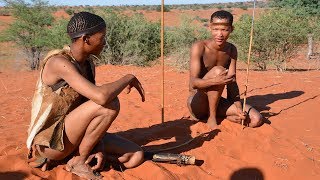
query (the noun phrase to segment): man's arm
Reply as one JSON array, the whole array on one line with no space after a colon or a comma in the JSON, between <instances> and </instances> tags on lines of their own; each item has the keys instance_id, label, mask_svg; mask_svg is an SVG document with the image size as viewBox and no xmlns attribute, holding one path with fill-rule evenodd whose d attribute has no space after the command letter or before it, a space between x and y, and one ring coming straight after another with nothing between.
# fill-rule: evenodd
<instances>
[{"instance_id":1,"label":"man's arm","mask_svg":"<svg viewBox=\"0 0 320 180\"><path fill-rule=\"evenodd\" d=\"M49 60L46 65L50 69L50 73L54 73L59 79L64 79L73 89L94 102L101 105L107 104L119 95L128 85L137 89L141 96L144 102L144 91L140 83L135 76L130 74L126 75L118 80L111 83L100 85L102 86L97 86L92 83L81 75L75 67L71 62L65 59L60 57L53 60Z\"/></svg>"},{"instance_id":2,"label":"man's arm","mask_svg":"<svg viewBox=\"0 0 320 180\"><path fill-rule=\"evenodd\" d=\"M217 77L202 79L204 78L200 78L201 72L201 65L202 57L204 53L204 42L201 41L194 44L191 49L190 60L190 82L191 88L196 89L205 89L215 85L219 85L226 84L232 79L222 74L221 75L217 75Z\"/></svg>"}]
</instances>

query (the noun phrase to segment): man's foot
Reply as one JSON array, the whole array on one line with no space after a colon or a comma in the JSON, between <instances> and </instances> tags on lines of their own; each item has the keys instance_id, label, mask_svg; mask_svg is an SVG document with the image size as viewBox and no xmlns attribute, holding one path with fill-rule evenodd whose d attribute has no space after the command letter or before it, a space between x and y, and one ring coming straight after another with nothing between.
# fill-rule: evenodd
<instances>
[{"instance_id":1,"label":"man's foot","mask_svg":"<svg viewBox=\"0 0 320 180\"><path fill-rule=\"evenodd\" d=\"M235 116L227 116L226 119L232 122L236 123L241 124L242 122L241 118L239 116L233 115Z\"/></svg>"},{"instance_id":2,"label":"man's foot","mask_svg":"<svg viewBox=\"0 0 320 180\"><path fill-rule=\"evenodd\" d=\"M102 179L102 176L98 173L93 171L89 165L84 163L86 162L79 157L80 156L76 156L69 160L66 166L66 170L83 178L93 180L98 180Z\"/></svg>"},{"instance_id":3,"label":"man's foot","mask_svg":"<svg viewBox=\"0 0 320 180\"><path fill-rule=\"evenodd\" d=\"M217 120L214 118L210 118L207 120L207 124L211 129L215 129L219 126L217 124Z\"/></svg>"}]
</instances>

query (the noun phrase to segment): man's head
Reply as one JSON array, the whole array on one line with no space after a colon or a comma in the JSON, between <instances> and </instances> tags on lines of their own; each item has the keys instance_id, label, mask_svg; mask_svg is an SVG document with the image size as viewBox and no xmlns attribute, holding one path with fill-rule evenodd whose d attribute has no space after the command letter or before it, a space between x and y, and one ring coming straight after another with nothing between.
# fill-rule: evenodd
<instances>
[{"instance_id":1,"label":"man's head","mask_svg":"<svg viewBox=\"0 0 320 180\"><path fill-rule=\"evenodd\" d=\"M91 35L100 31L106 28L106 24L104 20L99 16L88 12L81 12L74 14L74 15L70 20L67 27L67 32L71 39L75 39L80 37L84 35Z\"/></svg>"},{"instance_id":2,"label":"man's head","mask_svg":"<svg viewBox=\"0 0 320 180\"><path fill-rule=\"evenodd\" d=\"M232 25L233 21L233 17L231 13L227 11L221 10L219 11L217 11L212 14L210 20L210 28L212 37L216 44L220 46L225 44L230 34L233 30L234 29Z\"/></svg>"},{"instance_id":3,"label":"man's head","mask_svg":"<svg viewBox=\"0 0 320 180\"><path fill-rule=\"evenodd\" d=\"M210 19L210 23L213 23L214 19L223 19L227 20L228 23L231 27L233 23L233 16L230 12L222 10L218 11L217 11L212 14Z\"/></svg>"},{"instance_id":4,"label":"man's head","mask_svg":"<svg viewBox=\"0 0 320 180\"><path fill-rule=\"evenodd\" d=\"M90 46L88 50L94 54L99 54L102 50L104 46L106 43L105 41L106 25L105 21L99 16L88 12L81 12L74 14L74 15L70 20L67 27L67 32L70 37L73 43L81 39L81 41L87 45L91 45ZM92 39L91 41L89 40Z\"/></svg>"}]
</instances>

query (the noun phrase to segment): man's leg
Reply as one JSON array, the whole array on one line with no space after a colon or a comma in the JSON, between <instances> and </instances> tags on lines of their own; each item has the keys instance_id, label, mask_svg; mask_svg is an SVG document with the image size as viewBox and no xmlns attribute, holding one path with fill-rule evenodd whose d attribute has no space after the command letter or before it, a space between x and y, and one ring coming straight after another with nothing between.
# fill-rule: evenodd
<instances>
[{"instance_id":1,"label":"man's leg","mask_svg":"<svg viewBox=\"0 0 320 180\"><path fill-rule=\"evenodd\" d=\"M208 97L206 93L201 91L196 91L196 92L191 94L188 98L187 102L187 106L192 117L193 118L197 120L207 120L209 115L209 108Z\"/></svg>"},{"instance_id":2,"label":"man's leg","mask_svg":"<svg viewBox=\"0 0 320 180\"><path fill-rule=\"evenodd\" d=\"M225 85L219 85L215 86L212 86L208 88L207 89L207 93L209 105L209 115L207 123L210 126L208 127L215 128L217 125L217 110L221 95L224 89ZM215 66L205 75L203 79L208 79L213 78L219 74L227 70L224 67L220 66Z\"/></svg>"},{"instance_id":3,"label":"man's leg","mask_svg":"<svg viewBox=\"0 0 320 180\"><path fill-rule=\"evenodd\" d=\"M144 160L144 153L141 147L138 145L126 139L114 134L111 134L107 133L103 138L103 143L105 147L104 146L107 156L107 161L113 162L121 165L122 164L127 168L132 168L136 167L141 164Z\"/></svg>"},{"instance_id":4,"label":"man's leg","mask_svg":"<svg viewBox=\"0 0 320 180\"><path fill-rule=\"evenodd\" d=\"M225 86L226 85L221 85L217 86L213 86L208 88L204 91L198 91L193 95L191 95L188 99L188 106L190 113L198 119L208 119L207 123L211 128L215 128L217 125L216 119L218 103ZM213 78L226 70L224 67L220 66L215 66L202 78L205 79Z\"/></svg>"},{"instance_id":5,"label":"man's leg","mask_svg":"<svg viewBox=\"0 0 320 180\"><path fill-rule=\"evenodd\" d=\"M85 162L90 153L99 140L105 135L106 131L110 126L113 121L117 116L120 109L120 105L118 97L108 104L103 106L97 104L90 100L84 103L72 111L66 116L65 121L65 125L64 144L65 148L62 152L53 149L42 147L39 148L41 155L49 159L54 160L60 160L71 154L75 149L78 149L78 154L67 165L90 172L91 168L85 164Z\"/></svg>"},{"instance_id":6,"label":"man's leg","mask_svg":"<svg viewBox=\"0 0 320 180\"><path fill-rule=\"evenodd\" d=\"M224 117L229 120L236 123L241 123L241 120L237 114L237 109L235 105L224 98L221 98L219 102L218 112L218 116L220 117ZM245 112L248 114L247 119L244 121L246 125L247 125L250 127L257 127L263 124L263 118L261 114L255 109L251 106L247 104L246 105Z\"/></svg>"}]
</instances>

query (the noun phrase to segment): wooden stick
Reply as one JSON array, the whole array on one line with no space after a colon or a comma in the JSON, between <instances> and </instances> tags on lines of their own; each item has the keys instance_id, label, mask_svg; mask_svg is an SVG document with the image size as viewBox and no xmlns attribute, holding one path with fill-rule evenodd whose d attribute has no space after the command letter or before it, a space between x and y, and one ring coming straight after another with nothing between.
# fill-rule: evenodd
<instances>
[{"instance_id":1,"label":"wooden stick","mask_svg":"<svg viewBox=\"0 0 320 180\"><path fill-rule=\"evenodd\" d=\"M254 5L252 15L252 22L251 26L250 39L248 55L247 61L246 76L245 90L244 95L243 108L243 112L245 112L246 104L247 91L248 85L249 69L251 54L252 45L253 39L254 21L255 10L255 6L256 0L254 0ZM244 120L242 120L241 123L244 129Z\"/></svg>"},{"instance_id":2,"label":"wooden stick","mask_svg":"<svg viewBox=\"0 0 320 180\"><path fill-rule=\"evenodd\" d=\"M162 87L161 92L161 115L162 123L164 123L164 0L161 0L161 56L162 72L162 76L161 83Z\"/></svg>"}]
</instances>

